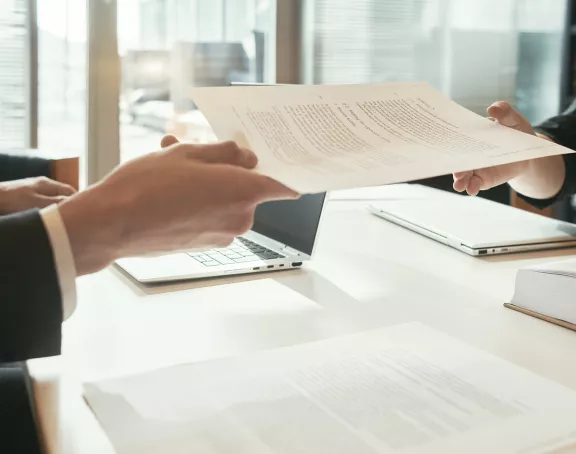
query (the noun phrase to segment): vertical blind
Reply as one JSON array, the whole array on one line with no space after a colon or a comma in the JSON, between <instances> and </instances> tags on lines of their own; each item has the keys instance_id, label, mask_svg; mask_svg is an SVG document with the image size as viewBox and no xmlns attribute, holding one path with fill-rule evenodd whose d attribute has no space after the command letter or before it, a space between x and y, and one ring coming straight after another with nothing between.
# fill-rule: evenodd
<instances>
[{"instance_id":1,"label":"vertical blind","mask_svg":"<svg viewBox=\"0 0 576 454\"><path fill-rule=\"evenodd\" d=\"M562 56L562 44L566 5L566 0L405 0L305 0L304 30L306 83L326 84L345 83L368 83L417 80L428 82L471 110L484 114L487 106L497 100L506 100L516 105L533 121L538 121L558 111Z\"/></svg>"},{"instance_id":2,"label":"vertical blind","mask_svg":"<svg viewBox=\"0 0 576 454\"><path fill-rule=\"evenodd\" d=\"M21 148L25 147L26 121L26 46L27 12L25 0L2 0L0 10L0 148Z\"/></svg>"}]
</instances>

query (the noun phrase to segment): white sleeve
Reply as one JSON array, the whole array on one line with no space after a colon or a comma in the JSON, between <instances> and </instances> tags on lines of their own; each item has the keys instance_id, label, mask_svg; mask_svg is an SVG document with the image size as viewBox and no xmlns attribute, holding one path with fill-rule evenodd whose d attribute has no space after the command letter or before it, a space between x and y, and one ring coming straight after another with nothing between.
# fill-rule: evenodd
<instances>
[{"instance_id":1,"label":"white sleeve","mask_svg":"<svg viewBox=\"0 0 576 454\"><path fill-rule=\"evenodd\" d=\"M59 212L57 205L52 205L40 211L40 214L48 234L52 247L62 300L62 307L65 320L71 316L75 309L76 305L76 271L74 258L66 229Z\"/></svg>"}]
</instances>

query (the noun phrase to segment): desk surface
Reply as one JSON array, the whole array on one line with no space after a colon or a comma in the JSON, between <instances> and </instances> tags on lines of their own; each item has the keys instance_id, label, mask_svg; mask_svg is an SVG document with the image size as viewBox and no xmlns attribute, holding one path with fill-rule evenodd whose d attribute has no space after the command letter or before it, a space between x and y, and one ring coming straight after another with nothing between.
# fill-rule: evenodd
<instances>
[{"instance_id":1,"label":"desk surface","mask_svg":"<svg viewBox=\"0 0 576 454\"><path fill-rule=\"evenodd\" d=\"M149 287L141 287L114 268L78 281L79 308L63 328L63 353L61 357L30 361L30 368L35 381L38 411L49 454L112 454L113 450L81 397L80 383L87 380L122 375L180 363L235 355L257 350L289 345L410 321L417 320L576 390L576 368L565 365L573 361L576 344L575 333L503 308L502 304L512 296L517 268L558 258L576 257L576 249L478 259L471 257L371 215L359 197L330 201L326 210L315 260L303 270L230 278L223 280ZM274 304L274 296L250 298L250 285L232 286L223 284L251 281L255 279L271 279L309 298L313 303L313 308L279 306Z\"/></svg>"}]
</instances>

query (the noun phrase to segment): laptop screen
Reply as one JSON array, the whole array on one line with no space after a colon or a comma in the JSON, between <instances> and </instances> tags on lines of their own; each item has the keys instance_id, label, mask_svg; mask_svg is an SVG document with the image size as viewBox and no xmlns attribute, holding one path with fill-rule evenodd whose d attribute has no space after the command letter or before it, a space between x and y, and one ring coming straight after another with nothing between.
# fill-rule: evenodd
<instances>
[{"instance_id":1,"label":"laptop screen","mask_svg":"<svg viewBox=\"0 0 576 454\"><path fill-rule=\"evenodd\" d=\"M255 215L255 222L252 230L306 254L311 255L318 228L326 194L303 195L299 200L292 201L267 202L257 208Z\"/></svg>"}]
</instances>

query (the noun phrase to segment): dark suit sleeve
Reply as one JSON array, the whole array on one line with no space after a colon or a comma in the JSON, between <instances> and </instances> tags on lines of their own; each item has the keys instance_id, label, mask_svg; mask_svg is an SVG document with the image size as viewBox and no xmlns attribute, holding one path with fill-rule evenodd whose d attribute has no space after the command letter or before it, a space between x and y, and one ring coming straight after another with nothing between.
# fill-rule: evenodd
<instances>
[{"instance_id":1,"label":"dark suit sleeve","mask_svg":"<svg viewBox=\"0 0 576 454\"><path fill-rule=\"evenodd\" d=\"M43 176L50 177L50 161L45 159L31 156L26 156L2 154L0 152L0 182L26 178Z\"/></svg>"},{"instance_id":2,"label":"dark suit sleeve","mask_svg":"<svg viewBox=\"0 0 576 454\"><path fill-rule=\"evenodd\" d=\"M39 434L32 385L28 372L24 364L16 364L8 366L0 366L0 452L9 453L42 454L41 444Z\"/></svg>"},{"instance_id":3,"label":"dark suit sleeve","mask_svg":"<svg viewBox=\"0 0 576 454\"><path fill-rule=\"evenodd\" d=\"M546 120L535 128L536 132L551 138L558 144L576 151L576 100L565 112L558 116ZM547 199L535 199L524 196L520 193L520 197L536 207L542 209L547 207L569 196L576 194L576 154L568 154L563 156L566 167L566 177L562 188L554 197Z\"/></svg>"},{"instance_id":4,"label":"dark suit sleeve","mask_svg":"<svg viewBox=\"0 0 576 454\"><path fill-rule=\"evenodd\" d=\"M38 210L33 210L13 215L0 217L0 452L13 453L42 454L31 383L25 364L20 363L10 364L5 363L40 357L60 354L62 313L61 298L51 245Z\"/></svg>"},{"instance_id":5,"label":"dark suit sleeve","mask_svg":"<svg viewBox=\"0 0 576 454\"><path fill-rule=\"evenodd\" d=\"M536 131L553 139L556 143L576 151L576 100L568 109L561 114L547 120L535 127Z\"/></svg>"},{"instance_id":6,"label":"dark suit sleeve","mask_svg":"<svg viewBox=\"0 0 576 454\"><path fill-rule=\"evenodd\" d=\"M60 354L62 311L60 289L50 241L39 213L36 209L0 218L0 363L10 362Z\"/></svg>"}]
</instances>

